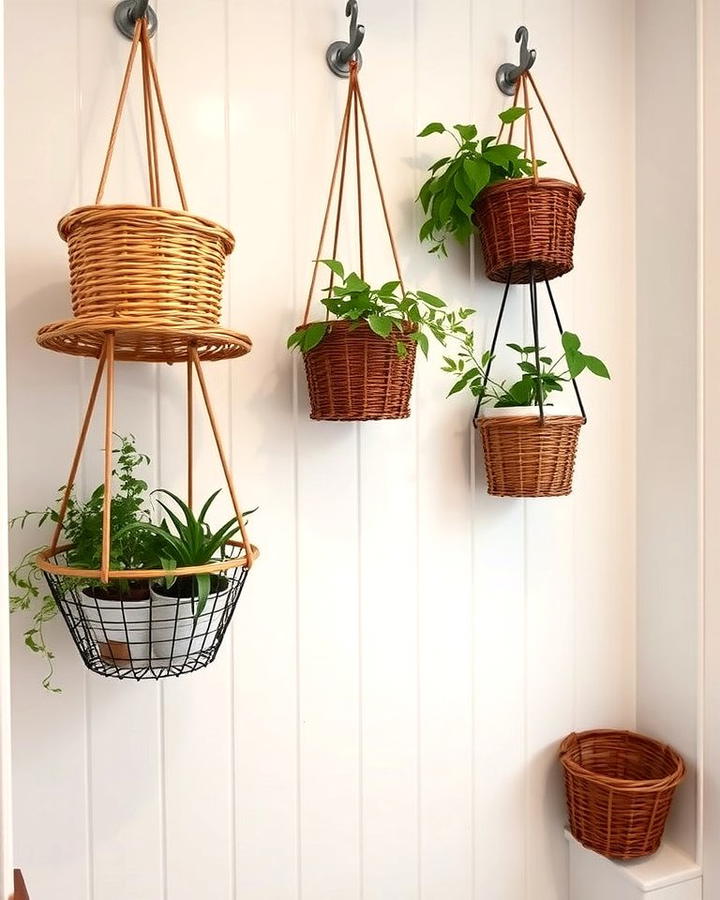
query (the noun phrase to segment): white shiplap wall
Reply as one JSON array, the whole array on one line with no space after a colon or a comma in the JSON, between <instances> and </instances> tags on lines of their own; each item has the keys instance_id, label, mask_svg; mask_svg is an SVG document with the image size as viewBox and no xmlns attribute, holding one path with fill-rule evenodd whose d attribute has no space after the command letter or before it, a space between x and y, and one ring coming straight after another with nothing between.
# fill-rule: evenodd
<instances>
[{"instance_id":1,"label":"white shiplap wall","mask_svg":"<svg viewBox=\"0 0 720 900\"><path fill-rule=\"evenodd\" d=\"M474 0L362 0L361 19L368 27L362 83L408 281L477 310L478 331L487 335L500 293L483 279L481 259L459 249L439 263L417 246L413 197L437 144L413 136L430 119L472 121L489 132L502 99L494 86L495 67L516 54L512 33L524 21L540 56L535 71L589 195L580 213L575 272L556 286L562 313L614 371L611 384L584 386L591 420L583 435L574 496L552 502L488 498L465 399L443 400L449 383L435 364L418 364L412 417L406 422L359 425L309 422L302 370L284 349L284 339L300 317L346 88L324 66L325 45L346 32L342 4L323 0L207 0L159 0L159 65L191 207L231 226L239 241L228 276L226 322L254 338L254 353L239 362L207 367L222 425L227 429L243 502L261 507L252 528L262 552L219 660L204 673L159 685L113 683L85 673L60 622L51 627L62 696L43 694L38 663L22 649L21 622L14 622L13 686L16 851L35 900L187 900L194 898L266 900L568 900L562 798L553 754L558 740L572 728L634 724L634 276L632 5L620 0L513 0L495 5ZM65 249L53 230L61 213L92 197L128 46L112 29L108 0L7 0L7 229L11 509L44 505L65 477L93 364L42 352L32 342L37 326L69 314ZM172 487L183 475L173 442L183 415L182 371L120 367L118 429L134 432L154 458L152 478ZM144 198L136 103L134 128L126 128L107 200ZM371 277L383 278L391 263L376 211L367 230ZM200 450L200 493L219 483L207 437ZM523 292L513 290L507 340L522 330ZM98 453L85 464L84 484L97 480ZM544 158L558 159L542 130ZM14 536L15 554L32 538Z\"/></svg>"}]
</instances>

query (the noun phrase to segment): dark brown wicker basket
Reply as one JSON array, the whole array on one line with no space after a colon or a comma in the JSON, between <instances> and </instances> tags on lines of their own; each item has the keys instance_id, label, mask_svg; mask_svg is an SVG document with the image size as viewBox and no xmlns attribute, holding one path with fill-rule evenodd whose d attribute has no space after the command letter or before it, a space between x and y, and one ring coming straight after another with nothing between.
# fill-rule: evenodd
<instances>
[{"instance_id":1,"label":"dark brown wicker basket","mask_svg":"<svg viewBox=\"0 0 720 900\"><path fill-rule=\"evenodd\" d=\"M529 283L531 266L536 281L550 280L569 272L573 267L573 249L577 209L584 199L583 193L578 186L561 180L524 178L501 182L486 188L475 198L473 221L479 229L487 276L490 280L505 283L510 275L511 283Z\"/></svg>"},{"instance_id":2,"label":"dark brown wicker basket","mask_svg":"<svg viewBox=\"0 0 720 900\"><path fill-rule=\"evenodd\" d=\"M396 350L397 333L386 339L375 334L365 322L354 323L344 320L330 321L328 332L318 346L304 354L305 365L311 408L310 418L317 420L354 421L407 418L409 414L409 403L413 380L416 351L416 341L400 337L406 348L406 357L399 357Z\"/></svg>"},{"instance_id":3,"label":"dark brown wicker basket","mask_svg":"<svg viewBox=\"0 0 720 900\"><path fill-rule=\"evenodd\" d=\"M634 859L652 854L659 848L675 789L685 776L685 765L681 757L671 748L647 737L628 731L596 730L570 734L560 745L560 760L564 769L570 828L574 837L585 846L607 857L617 859Z\"/></svg>"},{"instance_id":4,"label":"dark brown wicker basket","mask_svg":"<svg viewBox=\"0 0 720 900\"><path fill-rule=\"evenodd\" d=\"M543 424L538 416L519 415L504 417L481 416L475 420L475 427L479 429L482 439L489 494L497 496L532 497L555 497L570 494L580 426L586 421L580 416L546 416Z\"/></svg>"}]
</instances>

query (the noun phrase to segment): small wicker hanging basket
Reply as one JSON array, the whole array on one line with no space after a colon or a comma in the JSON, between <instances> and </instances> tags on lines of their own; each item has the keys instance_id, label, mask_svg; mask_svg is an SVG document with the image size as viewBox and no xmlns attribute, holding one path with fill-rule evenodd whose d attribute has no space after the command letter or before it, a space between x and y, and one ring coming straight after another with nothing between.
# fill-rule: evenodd
<instances>
[{"instance_id":1,"label":"small wicker hanging basket","mask_svg":"<svg viewBox=\"0 0 720 900\"><path fill-rule=\"evenodd\" d=\"M474 420L475 427L479 430L482 440L489 494L496 496L527 497L556 497L570 494L580 428L586 420L581 416L545 416L543 422L537 415L525 416L520 415L500 418L481 416Z\"/></svg>"},{"instance_id":2,"label":"small wicker hanging basket","mask_svg":"<svg viewBox=\"0 0 720 900\"><path fill-rule=\"evenodd\" d=\"M528 70L518 79L515 102L523 89L526 114L525 154L529 146L532 169L532 177L505 180L483 188L473 203L473 222L478 228L488 279L498 282L530 283L532 270L536 281L546 281L565 274L573 268L573 250L577 211L584 198L579 182L531 74ZM531 84L575 183L539 177L529 100L527 81ZM511 125L508 142L513 141Z\"/></svg>"},{"instance_id":3,"label":"small wicker hanging basket","mask_svg":"<svg viewBox=\"0 0 720 900\"><path fill-rule=\"evenodd\" d=\"M389 420L408 418L410 413L409 404L413 381L417 345L411 334L416 326L406 321L401 322L402 332L395 327L386 338L372 331L366 320L332 319L327 322L327 330L319 344L303 354L310 402L310 418L314 420L345 421ZM351 123L354 122L354 134L358 203L357 208L360 257L360 276L364 278L363 202L361 192L360 121L363 125L400 288L405 295L403 280L357 74L357 63L351 61L348 92L327 202L302 324L296 331L312 326L309 316L336 185L339 180L332 256L337 252ZM331 272L328 293L332 296L335 275ZM403 355L398 355L398 345L405 348Z\"/></svg>"},{"instance_id":4,"label":"small wicker hanging basket","mask_svg":"<svg viewBox=\"0 0 720 900\"><path fill-rule=\"evenodd\" d=\"M409 338L398 338L406 348L406 354L399 358L396 346L397 338L385 339L375 334L365 322L353 323L340 320L329 322L328 332L318 346L304 354L304 358L311 408L310 418L315 420L356 421L408 418L416 354L416 342Z\"/></svg>"},{"instance_id":5,"label":"small wicker hanging basket","mask_svg":"<svg viewBox=\"0 0 720 900\"><path fill-rule=\"evenodd\" d=\"M474 213L473 222L478 226L487 275L490 280L504 283L512 271L512 283L529 283L531 265L538 281L549 280L567 273L573 268L573 254L576 214L584 195L578 186L561 180L525 178L498 183L484 189L473 203Z\"/></svg>"},{"instance_id":6,"label":"small wicker hanging basket","mask_svg":"<svg viewBox=\"0 0 720 900\"><path fill-rule=\"evenodd\" d=\"M570 734L562 743L559 754L564 771L570 827L573 836L585 846L604 856L615 859L635 859L653 854L659 849L675 789L685 777L686 769L682 758L671 748L647 737L627 731L596 730Z\"/></svg>"},{"instance_id":7,"label":"small wicker hanging basket","mask_svg":"<svg viewBox=\"0 0 720 900\"><path fill-rule=\"evenodd\" d=\"M59 235L68 243L73 319L44 326L38 333L38 343L47 348L76 355L99 357L107 330L116 332L116 359L171 362L187 358L187 342L194 341L202 359L230 358L248 352L251 345L246 337L219 327L226 256L234 250L234 237L226 228L189 212L154 62L145 19L138 19L94 206L83 206L65 215L58 224ZM125 204L103 205L102 201L138 48L141 52L150 206ZM162 207L155 116L159 113L183 210Z\"/></svg>"}]
</instances>

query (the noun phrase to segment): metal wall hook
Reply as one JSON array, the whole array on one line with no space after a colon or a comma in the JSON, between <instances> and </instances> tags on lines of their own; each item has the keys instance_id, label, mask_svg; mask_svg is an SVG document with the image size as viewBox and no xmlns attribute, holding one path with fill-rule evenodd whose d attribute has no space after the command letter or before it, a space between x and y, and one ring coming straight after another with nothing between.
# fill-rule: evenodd
<instances>
[{"instance_id":1,"label":"metal wall hook","mask_svg":"<svg viewBox=\"0 0 720 900\"><path fill-rule=\"evenodd\" d=\"M349 34L349 42L337 41L331 43L326 52L326 60L331 71L340 77L348 77L350 70L349 63L353 58L357 63L359 69L362 65L362 57L359 50L365 35L365 26L357 24L358 14L358 5L357 0L348 0L345 10L345 15L350 17Z\"/></svg>"},{"instance_id":2,"label":"metal wall hook","mask_svg":"<svg viewBox=\"0 0 720 900\"><path fill-rule=\"evenodd\" d=\"M507 95L512 96L515 92L518 79L533 66L536 58L536 50L528 50L528 43L529 33L527 27L520 25L515 34L515 42L520 44L520 56L519 65L508 63L502 64L496 71L496 82L500 90Z\"/></svg>"},{"instance_id":3,"label":"metal wall hook","mask_svg":"<svg viewBox=\"0 0 720 900\"><path fill-rule=\"evenodd\" d=\"M114 9L114 22L120 32L129 39L133 38L134 30L137 20L144 17L147 19L148 31L150 38L154 35L157 29L158 22L156 13L149 5L149 0L121 0Z\"/></svg>"}]
</instances>

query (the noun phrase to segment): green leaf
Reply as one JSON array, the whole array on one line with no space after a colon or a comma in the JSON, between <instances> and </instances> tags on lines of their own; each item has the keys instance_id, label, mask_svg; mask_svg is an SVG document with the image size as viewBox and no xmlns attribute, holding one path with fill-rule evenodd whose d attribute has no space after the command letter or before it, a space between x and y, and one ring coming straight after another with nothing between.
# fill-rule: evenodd
<instances>
[{"instance_id":1,"label":"green leaf","mask_svg":"<svg viewBox=\"0 0 720 900\"><path fill-rule=\"evenodd\" d=\"M434 122L429 124L418 133L417 137L422 137L430 135L436 133L444 133L446 130L445 126L441 123L437 122Z\"/></svg>"},{"instance_id":2,"label":"green leaf","mask_svg":"<svg viewBox=\"0 0 720 900\"><path fill-rule=\"evenodd\" d=\"M388 337L392 329L393 321L390 317L373 314L367 317L368 324L372 331L381 337L385 338Z\"/></svg>"},{"instance_id":3,"label":"green leaf","mask_svg":"<svg viewBox=\"0 0 720 900\"><path fill-rule=\"evenodd\" d=\"M579 350L580 346L580 338L575 334L567 331L562 334L561 342L566 353Z\"/></svg>"},{"instance_id":4,"label":"green leaf","mask_svg":"<svg viewBox=\"0 0 720 900\"><path fill-rule=\"evenodd\" d=\"M414 332L409 335L417 342L426 358L428 357L429 347L429 341L427 335L420 331Z\"/></svg>"},{"instance_id":5,"label":"green leaf","mask_svg":"<svg viewBox=\"0 0 720 900\"><path fill-rule=\"evenodd\" d=\"M506 346L510 349L517 351L515 352L524 353L523 348L519 345L515 343L508 343Z\"/></svg>"},{"instance_id":6,"label":"green leaf","mask_svg":"<svg viewBox=\"0 0 720 900\"><path fill-rule=\"evenodd\" d=\"M369 290L370 286L354 272L351 272L345 280L345 285L347 292L357 293L361 293Z\"/></svg>"},{"instance_id":7,"label":"green leaf","mask_svg":"<svg viewBox=\"0 0 720 900\"><path fill-rule=\"evenodd\" d=\"M583 354L577 351L578 350L566 350L565 357L571 377L576 378L582 373L586 365L586 360Z\"/></svg>"},{"instance_id":8,"label":"green leaf","mask_svg":"<svg viewBox=\"0 0 720 900\"><path fill-rule=\"evenodd\" d=\"M584 356L585 363L589 371L598 376L609 379L610 375L608 369L602 361L596 357L592 356Z\"/></svg>"},{"instance_id":9,"label":"green leaf","mask_svg":"<svg viewBox=\"0 0 720 900\"><path fill-rule=\"evenodd\" d=\"M420 290L417 290L417 297L425 304L434 308L445 308L446 306L445 302L439 298L435 296Z\"/></svg>"},{"instance_id":10,"label":"green leaf","mask_svg":"<svg viewBox=\"0 0 720 900\"><path fill-rule=\"evenodd\" d=\"M524 107L513 106L501 112L499 115L500 120L505 124L510 124L525 115L527 111Z\"/></svg>"},{"instance_id":11,"label":"green leaf","mask_svg":"<svg viewBox=\"0 0 720 900\"><path fill-rule=\"evenodd\" d=\"M451 161L451 157L444 157L437 161L431 166L429 167L429 171L434 175L438 170Z\"/></svg>"},{"instance_id":12,"label":"green leaf","mask_svg":"<svg viewBox=\"0 0 720 900\"><path fill-rule=\"evenodd\" d=\"M398 358L405 358L408 352L407 347L404 341L398 340L396 343L396 350Z\"/></svg>"},{"instance_id":13,"label":"green leaf","mask_svg":"<svg viewBox=\"0 0 720 900\"><path fill-rule=\"evenodd\" d=\"M490 178L490 167L488 163L480 157L473 157L467 156L463 161L463 168L472 186L475 196L487 185Z\"/></svg>"},{"instance_id":14,"label":"green leaf","mask_svg":"<svg viewBox=\"0 0 720 900\"><path fill-rule=\"evenodd\" d=\"M319 344L325 336L327 329L327 323L324 322L320 323L313 323L303 330L302 352L307 353Z\"/></svg>"},{"instance_id":15,"label":"green leaf","mask_svg":"<svg viewBox=\"0 0 720 900\"><path fill-rule=\"evenodd\" d=\"M477 129L475 125L466 125L456 124L454 128L464 141L470 141L477 136Z\"/></svg>"},{"instance_id":16,"label":"green leaf","mask_svg":"<svg viewBox=\"0 0 720 900\"><path fill-rule=\"evenodd\" d=\"M336 260L332 259L324 259L320 261L325 265L340 278L344 280L344 268L342 263Z\"/></svg>"},{"instance_id":17,"label":"green leaf","mask_svg":"<svg viewBox=\"0 0 720 900\"><path fill-rule=\"evenodd\" d=\"M378 293L383 294L391 294L395 292L400 285L400 281L389 281L382 285Z\"/></svg>"}]
</instances>

